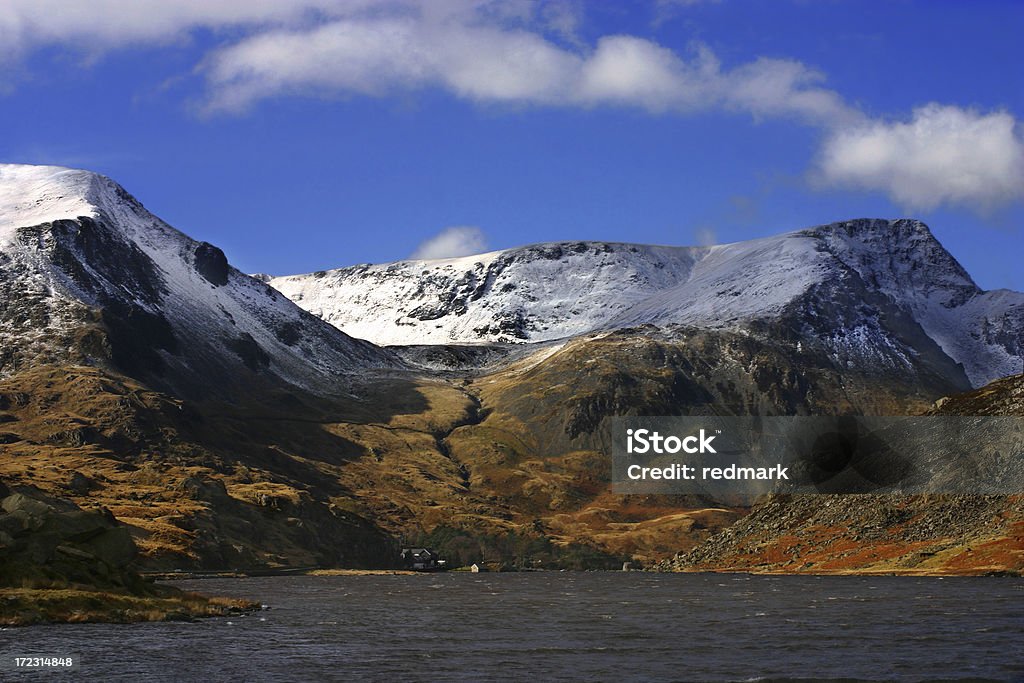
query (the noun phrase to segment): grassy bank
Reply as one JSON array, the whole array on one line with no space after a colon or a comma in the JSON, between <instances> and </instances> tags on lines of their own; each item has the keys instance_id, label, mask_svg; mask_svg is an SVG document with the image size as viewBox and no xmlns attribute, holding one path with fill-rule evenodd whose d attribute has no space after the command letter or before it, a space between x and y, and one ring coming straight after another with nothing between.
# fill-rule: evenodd
<instances>
[{"instance_id":1,"label":"grassy bank","mask_svg":"<svg viewBox=\"0 0 1024 683\"><path fill-rule=\"evenodd\" d=\"M242 599L209 597L159 586L153 595L146 596L92 590L9 588L0 588L0 626L21 626L45 623L84 623L91 622L126 623L160 621L188 621L197 618L238 614L259 609L260 604Z\"/></svg>"}]
</instances>

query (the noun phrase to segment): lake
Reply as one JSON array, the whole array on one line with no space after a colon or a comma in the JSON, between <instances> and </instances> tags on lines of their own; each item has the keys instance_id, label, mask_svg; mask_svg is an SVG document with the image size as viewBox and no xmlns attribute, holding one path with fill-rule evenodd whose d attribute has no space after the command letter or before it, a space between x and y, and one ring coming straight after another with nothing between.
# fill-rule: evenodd
<instances>
[{"instance_id":1,"label":"lake","mask_svg":"<svg viewBox=\"0 0 1024 683\"><path fill-rule=\"evenodd\" d=\"M684 681L789 680L835 678L866 680L1024 680L1024 580L1009 578L822 577L596 572L513 573L273 577L180 581L174 585L211 594L247 597L266 603L270 608L247 616L182 623L40 626L0 631L0 652L43 655L78 654L82 657L79 671L22 675L19 680L274 681L418 680L455 681L515 680Z\"/></svg>"}]
</instances>

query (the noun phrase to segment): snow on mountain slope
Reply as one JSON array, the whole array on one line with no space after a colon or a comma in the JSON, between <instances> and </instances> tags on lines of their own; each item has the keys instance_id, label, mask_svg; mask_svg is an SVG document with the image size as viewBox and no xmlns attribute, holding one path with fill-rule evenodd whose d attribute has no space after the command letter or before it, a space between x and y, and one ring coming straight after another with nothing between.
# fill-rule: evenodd
<instances>
[{"instance_id":1,"label":"snow on mountain slope","mask_svg":"<svg viewBox=\"0 0 1024 683\"><path fill-rule=\"evenodd\" d=\"M72 218L82 215L94 216L95 208L89 201L92 179L89 174L63 168L5 164L0 164L0 246L8 246L15 237L16 228L37 225L59 219Z\"/></svg>"},{"instance_id":2,"label":"snow on mountain slope","mask_svg":"<svg viewBox=\"0 0 1024 683\"><path fill-rule=\"evenodd\" d=\"M596 242L548 243L457 259L360 266L266 280L296 303L352 335L382 344L415 344L548 341L600 330L649 324L661 327L682 324L708 328L741 328L757 321L781 321L833 346L850 361L912 364L923 340L960 365L973 385L1020 370L1024 343L1024 293L982 291L920 221L863 219L820 226L774 237L711 247L666 247ZM832 304L829 321L812 320Z\"/></svg>"},{"instance_id":3,"label":"snow on mountain slope","mask_svg":"<svg viewBox=\"0 0 1024 683\"><path fill-rule=\"evenodd\" d=\"M708 250L701 248L648 246L598 242L547 243L457 259L404 261L385 265L363 265L306 275L271 278L269 283L302 307L352 335L382 344L436 344L499 341L540 341L562 338L593 330L633 304L686 278L693 266Z\"/></svg>"},{"instance_id":4,"label":"snow on mountain slope","mask_svg":"<svg viewBox=\"0 0 1024 683\"><path fill-rule=\"evenodd\" d=\"M326 391L337 389L338 375L364 368L397 365L393 354L346 335L305 312L270 287L231 268L219 248L193 240L160 220L109 178L88 172L54 167L0 164L0 373L10 373L21 363L73 358L85 362L104 362L104 357L131 375L162 378L164 385L216 388L232 384L246 386L253 377L277 378L296 385ZM89 330L102 329L106 336L98 340Z\"/></svg>"},{"instance_id":5,"label":"snow on mountain slope","mask_svg":"<svg viewBox=\"0 0 1024 683\"><path fill-rule=\"evenodd\" d=\"M948 355L962 363L973 386L977 387L999 378L1024 372L1024 297L1021 293L1003 289L978 293L958 307L946 309L936 308L921 319L922 326Z\"/></svg>"},{"instance_id":6,"label":"snow on mountain slope","mask_svg":"<svg viewBox=\"0 0 1024 683\"><path fill-rule=\"evenodd\" d=\"M684 280L673 286L643 299L606 323L609 328L646 324L690 324L706 327L727 327L746 320L777 315L796 298L826 277L830 266L829 259L817 249L815 243L799 233L710 247Z\"/></svg>"}]
</instances>

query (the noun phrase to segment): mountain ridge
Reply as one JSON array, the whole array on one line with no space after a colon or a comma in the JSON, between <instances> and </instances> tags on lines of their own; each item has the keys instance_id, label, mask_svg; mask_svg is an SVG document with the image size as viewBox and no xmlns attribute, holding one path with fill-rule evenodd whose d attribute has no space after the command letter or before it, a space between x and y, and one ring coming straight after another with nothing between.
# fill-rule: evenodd
<instances>
[{"instance_id":1,"label":"mountain ridge","mask_svg":"<svg viewBox=\"0 0 1024 683\"><path fill-rule=\"evenodd\" d=\"M733 329L782 318L814 298L815 288L828 288L836 281L845 281L879 300L858 320L851 320L845 345L861 343L877 350L900 346L885 329L883 307L921 328L926 338L962 369L972 387L1019 370L1024 346L1024 294L1007 290L983 291L922 222L910 219L857 219L812 227L766 238L709 247L678 247L590 241L542 243L454 259L400 261L376 265L366 264L303 275L263 278L300 306L354 336L385 345L524 343L550 341L592 332L651 324L660 327L676 325ZM799 328L814 321L789 320ZM808 342L821 337L817 333L808 335Z\"/></svg>"}]
</instances>

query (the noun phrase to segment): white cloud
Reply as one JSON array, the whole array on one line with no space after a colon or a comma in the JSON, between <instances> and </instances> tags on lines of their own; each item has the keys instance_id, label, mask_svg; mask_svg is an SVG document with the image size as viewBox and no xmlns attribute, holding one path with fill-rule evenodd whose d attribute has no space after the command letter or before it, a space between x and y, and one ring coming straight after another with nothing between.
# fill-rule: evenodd
<instances>
[{"instance_id":1,"label":"white cloud","mask_svg":"<svg viewBox=\"0 0 1024 683\"><path fill-rule=\"evenodd\" d=\"M436 235L422 242L411 256L410 259L437 259L461 257L483 253L487 251L487 245L485 235L480 228L473 226L453 226L444 229Z\"/></svg>"},{"instance_id":2,"label":"white cloud","mask_svg":"<svg viewBox=\"0 0 1024 683\"><path fill-rule=\"evenodd\" d=\"M471 99L483 101L534 101L540 103L556 103L566 87L571 87L571 80L580 60L576 55L558 48L539 35L520 30L512 31L491 27L461 27L457 25L432 27L418 35L415 47L434 68L433 78L456 94Z\"/></svg>"},{"instance_id":3,"label":"white cloud","mask_svg":"<svg viewBox=\"0 0 1024 683\"><path fill-rule=\"evenodd\" d=\"M474 102L554 106L632 106L655 112L679 112L723 108L764 116L794 116L818 122L851 119L853 114L837 93L821 87L822 76L794 61L763 59L725 71L709 49L698 45L688 59L648 39L625 35L604 36L592 48L560 45L547 37L543 31L513 23L486 20L480 11L410 12L343 18L316 26L282 28L248 37L211 54L201 70L208 84L207 111L240 111L261 99L298 93L321 96L380 95L435 86Z\"/></svg>"},{"instance_id":4,"label":"white cloud","mask_svg":"<svg viewBox=\"0 0 1024 683\"><path fill-rule=\"evenodd\" d=\"M210 28L297 20L308 11L341 11L352 12L369 3L332 0L176 0L92 0L85 2L74 0L4 0L0 10L0 44L10 54L47 44L89 41L72 47L91 49L112 48L137 43L155 41L164 42L173 40L190 30L201 27Z\"/></svg>"},{"instance_id":5,"label":"white cloud","mask_svg":"<svg viewBox=\"0 0 1024 683\"><path fill-rule=\"evenodd\" d=\"M944 204L957 204L983 210L1024 198L1024 144L1018 123L1011 114L1004 112L983 113L958 107L930 104L915 110L910 120L898 122L873 121L835 131L825 142L819 161L819 180L829 185L883 191L904 208L915 210L928 210Z\"/></svg>"},{"instance_id":6,"label":"white cloud","mask_svg":"<svg viewBox=\"0 0 1024 683\"><path fill-rule=\"evenodd\" d=\"M795 115L810 123L830 126L847 125L863 118L860 112L848 106L837 92L819 86L825 79L824 75L795 60L759 58L753 62L740 66L725 76L721 85L725 102L734 109L750 112L757 117L773 117Z\"/></svg>"},{"instance_id":7,"label":"white cloud","mask_svg":"<svg viewBox=\"0 0 1024 683\"><path fill-rule=\"evenodd\" d=\"M680 109L694 109L707 101L709 86L705 65L706 54L702 53L693 64L687 64L671 51L645 39L620 35L601 38L594 51L581 65L580 72L573 89L565 93L566 99L591 104L611 104L634 105L658 112L671 108Z\"/></svg>"}]
</instances>

